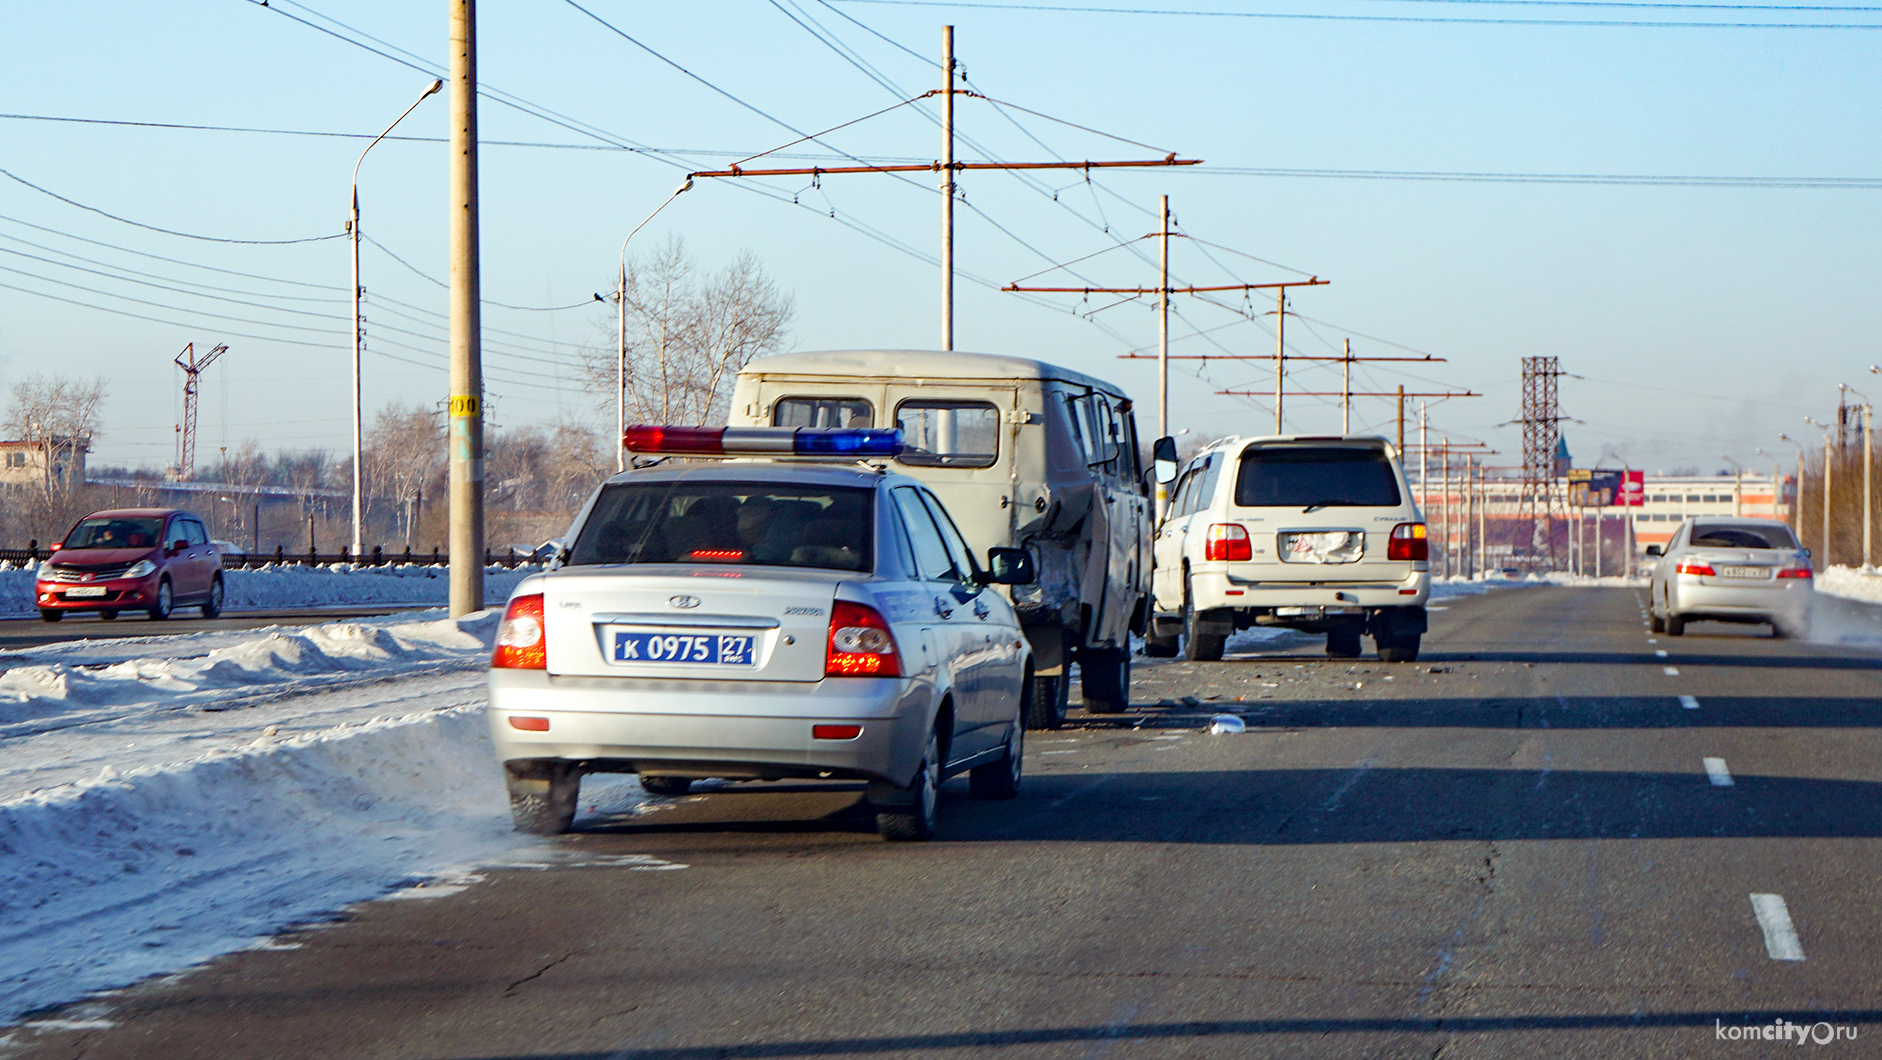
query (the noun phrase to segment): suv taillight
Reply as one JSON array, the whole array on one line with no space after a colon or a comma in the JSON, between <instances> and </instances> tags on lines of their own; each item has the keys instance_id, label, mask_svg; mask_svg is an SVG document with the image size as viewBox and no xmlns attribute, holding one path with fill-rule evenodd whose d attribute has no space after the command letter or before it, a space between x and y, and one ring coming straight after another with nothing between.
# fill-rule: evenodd
<instances>
[{"instance_id":1,"label":"suv taillight","mask_svg":"<svg viewBox=\"0 0 1882 1060\"><path fill-rule=\"evenodd\" d=\"M866 605L840 600L834 602L830 623L825 676L862 676L901 677L897 646L889 627L878 611Z\"/></svg>"},{"instance_id":2,"label":"suv taillight","mask_svg":"<svg viewBox=\"0 0 1882 1060\"><path fill-rule=\"evenodd\" d=\"M1391 561L1419 561L1428 559L1428 534L1426 524L1418 521L1397 524L1392 531L1388 540L1387 559Z\"/></svg>"},{"instance_id":3,"label":"suv taillight","mask_svg":"<svg viewBox=\"0 0 1882 1060\"><path fill-rule=\"evenodd\" d=\"M518 596L510 601L496 635L491 664L492 668L546 669L546 641L543 623L544 613L544 597L540 594Z\"/></svg>"},{"instance_id":4,"label":"suv taillight","mask_svg":"<svg viewBox=\"0 0 1882 1060\"><path fill-rule=\"evenodd\" d=\"M1246 529L1238 524L1212 524L1208 529L1204 553L1205 561L1243 561L1252 559L1252 546Z\"/></svg>"}]
</instances>

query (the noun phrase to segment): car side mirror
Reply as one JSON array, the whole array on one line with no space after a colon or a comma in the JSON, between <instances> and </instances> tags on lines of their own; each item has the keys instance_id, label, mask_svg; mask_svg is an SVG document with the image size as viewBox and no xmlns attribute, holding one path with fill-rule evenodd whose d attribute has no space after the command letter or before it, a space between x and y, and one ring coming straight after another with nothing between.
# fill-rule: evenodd
<instances>
[{"instance_id":1,"label":"car side mirror","mask_svg":"<svg viewBox=\"0 0 1882 1060\"><path fill-rule=\"evenodd\" d=\"M1659 557L1665 554L1661 545L1657 544L1648 544L1645 550L1646 555L1652 557Z\"/></svg>"},{"instance_id":2,"label":"car side mirror","mask_svg":"<svg viewBox=\"0 0 1882 1060\"><path fill-rule=\"evenodd\" d=\"M1803 548L1801 551L1802 556L1807 560L1812 557L1812 551L1808 548ZM55 545L55 549L59 546Z\"/></svg>"},{"instance_id":3,"label":"car side mirror","mask_svg":"<svg viewBox=\"0 0 1882 1060\"><path fill-rule=\"evenodd\" d=\"M169 549L169 554L178 554L186 551L189 547L189 542L184 539L177 539L171 545Z\"/></svg>"},{"instance_id":4,"label":"car side mirror","mask_svg":"<svg viewBox=\"0 0 1882 1060\"><path fill-rule=\"evenodd\" d=\"M1156 484L1167 485L1177 478L1177 452L1174 437L1158 438L1153 445L1153 471Z\"/></svg>"},{"instance_id":5,"label":"car side mirror","mask_svg":"<svg viewBox=\"0 0 1882 1060\"><path fill-rule=\"evenodd\" d=\"M1033 557L1026 549L996 546L988 549L988 568L978 573L976 580L981 584L1026 585L1034 583L1037 578Z\"/></svg>"}]
</instances>

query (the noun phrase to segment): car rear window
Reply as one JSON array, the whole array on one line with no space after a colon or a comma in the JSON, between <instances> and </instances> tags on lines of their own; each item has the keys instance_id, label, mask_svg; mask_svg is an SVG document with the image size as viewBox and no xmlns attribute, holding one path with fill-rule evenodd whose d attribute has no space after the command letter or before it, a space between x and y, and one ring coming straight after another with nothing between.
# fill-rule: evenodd
<instances>
[{"instance_id":1,"label":"car rear window","mask_svg":"<svg viewBox=\"0 0 1882 1060\"><path fill-rule=\"evenodd\" d=\"M1799 546L1788 528L1762 525L1752 526L1702 522L1695 524L1690 541L1691 546L1757 549L1795 549Z\"/></svg>"},{"instance_id":2,"label":"car rear window","mask_svg":"<svg viewBox=\"0 0 1882 1060\"><path fill-rule=\"evenodd\" d=\"M1262 445L1243 452L1236 482L1235 502L1242 507L1394 507L1400 504L1400 493L1392 464L1381 450L1351 446Z\"/></svg>"},{"instance_id":3,"label":"car rear window","mask_svg":"<svg viewBox=\"0 0 1882 1060\"><path fill-rule=\"evenodd\" d=\"M157 546L162 531L163 517L121 517L89 518L79 521L62 544L65 549L109 548L145 548Z\"/></svg>"},{"instance_id":4,"label":"car rear window","mask_svg":"<svg viewBox=\"0 0 1882 1060\"><path fill-rule=\"evenodd\" d=\"M612 484L604 487L570 551L569 565L661 563L779 566L864 571L873 569L873 488L833 488L771 483L693 482L680 481Z\"/></svg>"}]
</instances>

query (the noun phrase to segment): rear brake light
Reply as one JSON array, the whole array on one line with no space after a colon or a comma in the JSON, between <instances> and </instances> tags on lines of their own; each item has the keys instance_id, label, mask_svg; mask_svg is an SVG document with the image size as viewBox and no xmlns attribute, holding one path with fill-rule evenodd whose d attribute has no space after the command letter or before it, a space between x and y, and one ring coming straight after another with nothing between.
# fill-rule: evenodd
<instances>
[{"instance_id":1,"label":"rear brake light","mask_svg":"<svg viewBox=\"0 0 1882 1060\"><path fill-rule=\"evenodd\" d=\"M825 740L852 740L858 738L863 730L863 726L859 724L814 724L812 734L814 739Z\"/></svg>"},{"instance_id":2,"label":"rear brake light","mask_svg":"<svg viewBox=\"0 0 1882 1060\"><path fill-rule=\"evenodd\" d=\"M698 549L688 553L688 560L700 562L742 562L745 557L745 551L738 549Z\"/></svg>"},{"instance_id":3,"label":"rear brake light","mask_svg":"<svg viewBox=\"0 0 1882 1060\"><path fill-rule=\"evenodd\" d=\"M864 676L901 677L897 646L889 626L878 611L866 605L840 600L834 602L830 623L825 676Z\"/></svg>"},{"instance_id":4,"label":"rear brake light","mask_svg":"<svg viewBox=\"0 0 1882 1060\"><path fill-rule=\"evenodd\" d=\"M1777 577L1781 579L1789 578L1794 579L1810 579L1814 576L1810 567L1800 567L1780 568L1777 573Z\"/></svg>"},{"instance_id":5,"label":"rear brake light","mask_svg":"<svg viewBox=\"0 0 1882 1060\"><path fill-rule=\"evenodd\" d=\"M1251 543L1246 529L1238 524L1212 524L1208 530L1204 553L1205 561L1243 561L1252 559Z\"/></svg>"},{"instance_id":6,"label":"rear brake light","mask_svg":"<svg viewBox=\"0 0 1882 1060\"><path fill-rule=\"evenodd\" d=\"M550 728L550 721L547 717L535 716L511 716L508 723L512 728L520 731L539 732L547 732Z\"/></svg>"},{"instance_id":7,"label":"rear brake light","mask_svg":"<svg viewBox=\"0 0 1882 1060\"><path fill-rule=\"evenodd\" d=\"M1679 564L1677 568L1677 573L1682 575L1713 576L1716 572L1711 566L1701 562L1693 561L1687 561Z\"/></svg>"},{"instance_id":8,"label":"rear brake light","mask_svg":"<svg viewBox=\"0 0 1882 1060\"><path fill-rule=\"evenodd\" d=\"M1428 559L1428 533L1426 524L1419 522L1398 523L1392 531L1388 540L1387 557L1388 561L1419 561Z\"/></svg>"},{"instance_id":9,"label":"rear brake light","mask_svg":"<svg viewBox=\"0 0 1882 1060\"><path fill-rule=\"evenodd\" d=\"M546 640L543 627L544 601L542 594L530 594L516 597L510 601L496 635L491 668L546 669Z\"/></svg>"}]
</instances>

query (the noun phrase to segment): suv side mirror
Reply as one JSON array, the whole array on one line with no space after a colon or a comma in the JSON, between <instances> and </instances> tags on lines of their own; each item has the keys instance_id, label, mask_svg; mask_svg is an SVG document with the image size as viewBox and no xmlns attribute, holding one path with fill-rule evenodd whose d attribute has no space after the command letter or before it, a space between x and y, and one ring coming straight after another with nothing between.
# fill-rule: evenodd
<instances>
[{"instance_id":1,"label":"suv side mirror","mask_svg":"<svg viewBox=\"0 0 1882 1060\"><path fill-rule=\"evenodd\" d=\"M981 584L1025 585L1034 583L1037 578L1033 557L1026 549L996 546L988 549L988 568L978 573L976 580Z\"/></svg>"},{"instance_id":2,"label":"suv side mirror","mask_svg":"<svg viewBox=\"0 0 1882 1060\"><path fill-rule=\"evenodd\" d=\"M1175 439L1167 436L1156 440L1153 446L1153 470L1156 483L1166 486L1177 478L1177 453Z\"/></svg>"},{"instance_id":3,"label":"suv side mirror","mask_svg":"<svg viewBox=\"0 0 1882 1060\"><path fill-rule=\"evenodd\" d=\"M1664 551L1661 545L1657 544L1648 544L1645 550L1646 555L1652 557L1658 557L1663 555Z\"/></svg>"}]
</instances>

